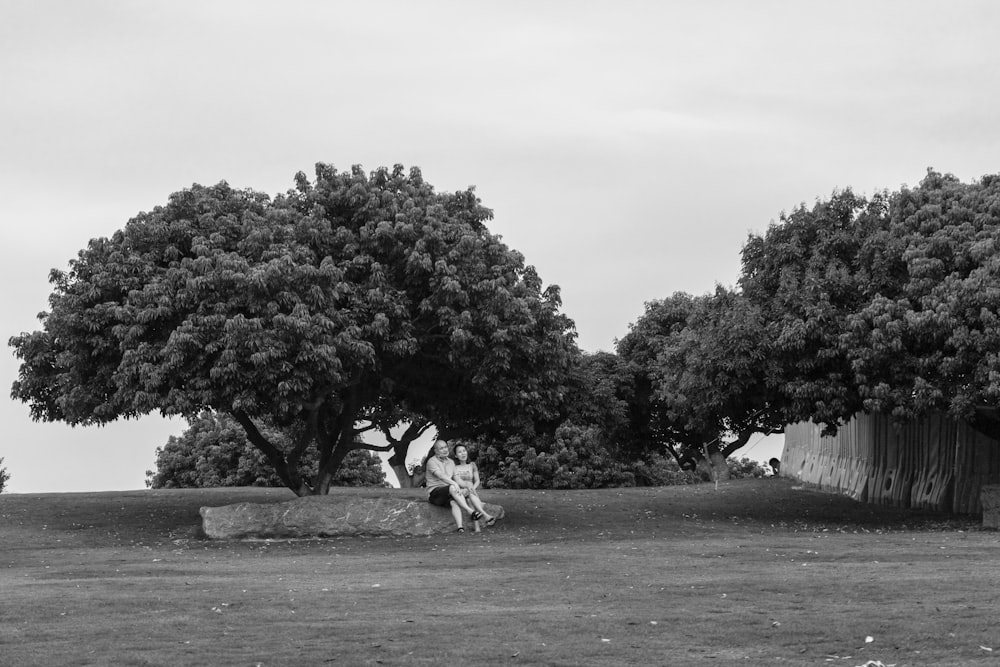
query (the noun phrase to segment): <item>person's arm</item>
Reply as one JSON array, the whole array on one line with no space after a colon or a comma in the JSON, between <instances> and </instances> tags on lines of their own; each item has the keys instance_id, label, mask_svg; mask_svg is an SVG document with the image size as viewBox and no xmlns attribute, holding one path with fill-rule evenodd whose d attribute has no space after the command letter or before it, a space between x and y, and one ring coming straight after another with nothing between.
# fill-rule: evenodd
<instances>
[{"instance_id":1,"label":"person's arm","mask_svg":"<svg viewBox=\"0 0 1000 667\"><path fill-rule=\"evenodd\" d=\"M473 492L477 491L480 486L480 478L477 465L474 462L471 466L473 475L473 482L470 488Z\"/></svg>"},{"instance_id":2,"label":"person's arm","mask_svg":"<svg viewBox=\"0 0 1000 667\"><path fill-rule=\"evenodd\" d=\"M461 488L470 489L474 489L472 482L466 480L461 476L456 475L454 478L455 483Z\"/></svg>"},{"instance_id":3,"label":"person's arm","mask_svg":"<svg viewBox=\"0 0 1000 667\"><path fill-rule=\"evenodd\" d=\"M455 480L447 475L447 471L443 463L435 457L432 457L427 464L427 476L433 476L451 486L457 485L456 484Z\"/></svg>"}]
</instances>

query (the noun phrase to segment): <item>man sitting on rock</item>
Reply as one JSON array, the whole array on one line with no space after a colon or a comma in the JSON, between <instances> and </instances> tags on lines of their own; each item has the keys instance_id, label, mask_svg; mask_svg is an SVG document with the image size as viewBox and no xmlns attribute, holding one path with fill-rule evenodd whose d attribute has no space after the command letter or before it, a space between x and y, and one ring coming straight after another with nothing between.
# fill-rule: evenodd
<instances>
[{"instance_id":1,"label":"man sitting on rock","mask_svg":"<svg viewBox=\"0 0 1000 667\"><path fill-rule=\"evenodd\" d=\"M455 463L449 456L449 446L446 440L437 440L434 445L434 456L429 458L426 465L426 486L429 491L429 503L443 507L450 507L456 522L458 532L464 532L462 511L468 512L475 521L480 516L467 502L460 487L454 479Z\"/></svg>"}]
</instances>

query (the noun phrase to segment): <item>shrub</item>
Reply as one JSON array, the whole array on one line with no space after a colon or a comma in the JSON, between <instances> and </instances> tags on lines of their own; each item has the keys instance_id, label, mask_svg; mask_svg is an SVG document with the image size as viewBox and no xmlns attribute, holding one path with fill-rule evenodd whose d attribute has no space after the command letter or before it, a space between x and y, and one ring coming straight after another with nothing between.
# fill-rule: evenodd
<instances>
[{"instance_id":1,"label":"shrub","mask_svg":"<svg viewBox=\"0 0 1000 667\"><path fill-rule=\"evenodd\" d=\"M634 473L637 486L662 486L710 482L714 480L710 469L701 466L696 470L682 470L674 457L653 453L630 465L629 469ZM758 462L745 457L738 460L731 457L726 460L731 479L766 477L766 469Z\"/></svg>"},{"instance_id":2,"label":"shrub","mask_svg":"<svg viewBox=\"0 0 1000 667\"><path fill-rule=\"evenodd\" d=\"M633 472L637 486L661 486L694 484L704 481L698 472L691 470L683 470L678 463L672 456L668 456L658 453L649 453L644 458L632 463L628 468Z\"/></svg>"},{"instance_id":3,"label":"shrub","mask_svg":"<svg viewBox=\"0 0 1000 667\"><path fill-rule=\"evenodd\" d=\"M635 476L627 467L612 457L602 441L598 429L578 426L568 423L559 427L551 441L540 440L531 444L515 439L509 439L501 446L486 446L478 462L483 485L490 488L534 489L575 489L635 486ZM474 443L464 443L470 445L470 451L477 449Z\"/></svg>"},{"instance_id":4,"label":"shrub","mask_svg":"<svg viewBox=\"0 0 1000 667\"><path fill-rule=\"evenodd\" d=\"M207 412L189 420L189 426L181 436L171 436L165 446L156 450L157 472L147 471L146 485L155 488L197 488L231 486L254 486L277 487L285 486L262 452L249 443L241 426L228 416ZM379 457L366 450L353 450L345 458L332 479L332 486L387 486ZM292 447L291 439L279 430L267 427L266 437L287 451ZM303 472L315 467L315 451L311 448L299 465Z\"/></svg>"},{"instance_id":5,"label":"shrub","mask_svg":"<svg viewBox=\"0 0 1000 667\"><path fill-rule=\"evenodd\" d=\"M10 475L9 475L4 467L0 467L0 493L2 493L8 480L10 479ZM2 464L4 459L0 456L0 464Z\"/></svg>"},{"instance_id":6,"label":"shrub","mask_svg":"<svg viewBox=\"0 0 1000 667\"><path fill-rule=\"evenodd\" d=\"M761 478L766 476L767 472L765 468L757 461L744 457L738 460L731 457L726 461L732 479L753 478Z\"/></svg>"},{"instance_id":7,"label":"shrub","mask_svg":"<svg viewBox=\"0 0 1000 667\"><path fill-rule=\"evenodd\" d=\"M530 443L514 437L500 444L483 444L465 440L451 440L451 445L462 444L468 448L472 459L477 461L483 486L489 488L532 489L576 489L618 487L687 485L713 481L709 470L684 470L673 457L659 453L648 453L634 461L622 461L614 456L604 442L599 428L581 427L568 422L559 427L551 440L538 439ZM727 463L732 479L764 477L767 470L759 463L745 457L740 459L728 458Z\"/></svg>"}]
</instances>

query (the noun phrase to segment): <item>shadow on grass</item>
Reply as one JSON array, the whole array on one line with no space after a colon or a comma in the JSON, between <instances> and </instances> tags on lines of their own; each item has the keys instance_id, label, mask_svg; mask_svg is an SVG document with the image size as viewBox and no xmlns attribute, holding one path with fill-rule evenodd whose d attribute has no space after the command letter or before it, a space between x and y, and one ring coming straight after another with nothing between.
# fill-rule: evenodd
<instances>
[{"instance_id":1,"label":"shadow on grass","mask_svg":"<svg viewBox=\"0 0 1000 667\"><path fill-rule=\"evenodd\" d=\"M901 530L976 529L980 518L860 503L844 496L806 488L784 479L767 478L690 486L580 490L484 490L484 499L504 506L508 517L497 526L499 531L526 530L557 538L576 531L617 533L641 531L652 534L683 533L708 527L718 530L736 524L752 527L810 531L829 530L863 532ZM154 542L182 538L201 539L199 508L245 502L263 503L287 501L296 497L288 489L244 488L189 489L57 494L0 494L0 517L9 530L24 531L46 541L46 537L61 531L91 545L110 544L117 541ZM331 493L352 496L402 495L423 499L423 490L336 488Z\"/></svg>"}]
</instances>

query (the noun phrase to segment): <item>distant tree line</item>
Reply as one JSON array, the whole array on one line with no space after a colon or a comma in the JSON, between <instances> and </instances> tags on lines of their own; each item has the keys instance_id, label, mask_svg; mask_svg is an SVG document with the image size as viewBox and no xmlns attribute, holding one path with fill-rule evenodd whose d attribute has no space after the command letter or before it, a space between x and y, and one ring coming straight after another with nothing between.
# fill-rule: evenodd
<instances>
[{"instance_id":1,"label":"distant tree line","mask_svg":"<svg viewBox=\"0 0 1000 667\"><path fill-rule=\"evenodd\" d=\"M49 312L42 315L42 329L9 340L22 364L11 395L29 404L34 418L92 425L156 411L189 419L190 431L160 450L150 484L178 483L192 467L214 483L279 483L300 494L325 493L343 469L365 464L354 453L384 450L403 487L420 481L409 449L426 430L473 445L488 486L570 488L659 483L748 472L744 464L726 460L756 433L777 433L788 423L812 418L831 432L858 411L884 412L901 421L935 410L968 420L987 432L1000 433L995 405L1000 394L1000 175L965 183L930 170L919 186L862 197L847 188L810 206L800 205L744 244L739 284L699 296L677 293L649 303L612 352L586 354L577 347L573 322L561 312L559 292L485 227L493 213L469 190L438 194L417 169L338 170L320 163L312 180L300 172L291 191L275 197L226 185L193 186L130 221L110 238L93 239L65 271L53 271ZM205 433L209 420L229 444ZM379 432L386 444L371 444L365 433Z\"/></svg>"}]
</instances>

